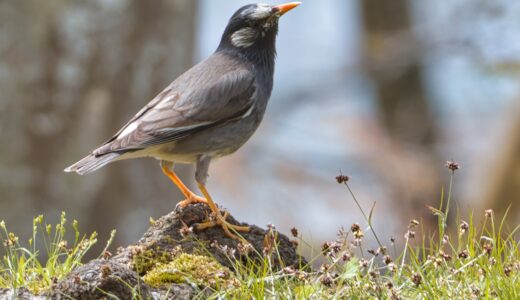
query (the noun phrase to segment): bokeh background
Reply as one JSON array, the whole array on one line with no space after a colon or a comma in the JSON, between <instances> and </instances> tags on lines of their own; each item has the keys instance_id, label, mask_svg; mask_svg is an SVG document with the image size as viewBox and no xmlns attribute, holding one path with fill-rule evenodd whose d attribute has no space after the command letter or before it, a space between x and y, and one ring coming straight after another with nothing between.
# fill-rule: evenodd
<instances>
[{"instance_id":1,"label":"bokeh background","mask_svg":"<svg viewBox=\"0 0 520 300\"><path fill-rule=\"evenodd\" d=\"M341 172L351 177L350 185L367 211L375 201L374 226L385 238L402 235L410 218L423 219L427 226L431 214L424 205L438 206L442 187L447 185L449 174L443 163L452 158L464 167L455 174L454 207L480 215L485 208L492 208L499 214L512 204L511 222L518 224L520 198L520 2L503 0L382 1L378 0L308 0L281 19L274 91L262 126L249 142L235 154L215 162L210 169L209 188L217 201L239 219L263 226L271 222L285 234L295 225L307 241L317 244L334 237L337 228L364 221L344 186L338 185L333 178ZM229 17L237 9L250 1L176 0L139 1L135 0L0 0L0 218L21 235L30 231L32 216L42 213L50 220L56 220L62 210L79 221L83 232L97 231L103 241L114 227L118 231L115 246L134 242L148 226L149 217L157 218L171 211L182 197L151 158L112 164L89 176L62 173L63 168L76 161L116 132L130 117L179 74L214 51ZM176 167L185 181L193 183L193 169L187 165Z\"/></svg>"}]
</instances>

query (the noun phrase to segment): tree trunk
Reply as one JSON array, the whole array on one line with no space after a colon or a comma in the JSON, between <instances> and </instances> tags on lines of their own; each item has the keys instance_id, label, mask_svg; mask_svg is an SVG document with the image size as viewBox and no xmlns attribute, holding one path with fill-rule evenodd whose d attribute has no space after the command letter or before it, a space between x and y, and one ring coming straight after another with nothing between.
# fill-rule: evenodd
<instances>
[{"instance_id":1,"label":"tree trunk","mask_svg":"<svg viewBox=\"0 0 520 300\"><path fill-rule=\"evenodd\" d=\"M500 220L508 208L510 217L506 218L514 226L519 222L513 223L520 219L520 119L520 102L516 100L513 104L509 114L503 119L510 120L506 124L501 136L501 140L496 149L496 153L494 153L488 161L488 166L485 171L481 172L482 175L478 177L476 185L483 185L483 201L479 202L484 204L484 209L492 209L497 213Z\"/></svg>"},{"instance_id":2,"label":"tree trunk","mask_svg":"<svg viewBox=\"0 0 520 300\"><path fill-rule=\"evenodd\" d=\"M191 66L193 61L197 1L172 0L150 1L63 1L57 0L31 1L4 1L0 3L1 35L6 42L0 46L0 68L10 75L0 78L1 99L0 104L0 132L3 141L0 152L0 193L3 197L0 210L8 213L0 216L17 227L25 227L20 222L42 212L58 218L59 211L48 211L49 207L61 207L75 217L90 221L86 230L99 230L101 239L107 238L107 228L122 228L117 242L127 242L147 225L145 221L136 226L134 220L144 220L172 209L181 196L163 175L153 160L137 160L110 165L90 176L81 177L61 172L65 167L86 155L94 148L109 138L131 117L173 79ZM185 170L180 176L186 179L194 176Z\"/></svg>"},{"instance_id":3,"label":"tree trunk","mask_svg":"<svg viewBox=\"0 0 520 300\"><path fill-rule=\"evenodd\" d=\"M380 168L393 171L382 171L393 190L393 199L399 207L407 207L411 210L400 213L414 218L419 210L425 212L424 204L433 204L434 199L438 199L439 173L441 164L435 165L439 161L434 152L436 137L434 118L422 79L423 71L419 42L413 34L410 13L410 2L406 0L383 1L375 0L361 0L363 23L365 32L363 48L365 69L373 84L376 96L376 105L379 112L379 124L390 139L384 150L387 158L396 160L383 162L386 167ZM419 165L419 169L405 169L411 165ZM395 170L395 165L400 166L401 170ZM433 224L435 219L431 218Z\"/></svg>"}]
</instances>

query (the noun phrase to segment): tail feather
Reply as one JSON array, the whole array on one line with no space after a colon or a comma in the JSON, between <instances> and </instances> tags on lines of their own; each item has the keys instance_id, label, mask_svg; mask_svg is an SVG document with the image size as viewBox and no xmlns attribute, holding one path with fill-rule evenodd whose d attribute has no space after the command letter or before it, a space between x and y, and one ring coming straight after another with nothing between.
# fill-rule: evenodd
<instances>
[{"instance_id":1,"label":"tail feather","mask_svg":"<svg viewBox=\"0 0 520 300\"><path fill-rule=\"evenodd\" d=\"M90 173L102 167L111 162L122 154L116 153L110 153L100 156L95 156L91 154L72 165L63 170L66 172L75 172L78 174L82 175Z\"/></svg>"}]
</instances>

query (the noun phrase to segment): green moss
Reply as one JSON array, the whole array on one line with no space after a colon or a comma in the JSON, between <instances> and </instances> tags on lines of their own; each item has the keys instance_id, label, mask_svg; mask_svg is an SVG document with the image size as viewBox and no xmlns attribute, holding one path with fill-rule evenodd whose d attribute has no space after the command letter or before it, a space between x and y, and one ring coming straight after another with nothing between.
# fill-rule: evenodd
<instances>
[{"instance_id":1,"label":"green moss","mask_svg":"<svg viewBox=\"0 0 520 300\"><path fill-rule=\"evenodd\" d=\"M206 256L182 253L171 262L158 265L147 273L143 278L146 283L155 287L163 287L170 283L194 283L198 285L207 286L217 289L225 289L237 286L238 282L230 270L219 263L213 258Z\"/></svg>"},{"instance_id":2,"label":"green moss","mask_svg":"<svg viewBox=\"0 0 520 300\"><path fill-rule=\"evenodd\" d=\"M165 264L171 261L175 257L171 252L163 251L150 247L146 248L138 248L136 252L133 256L131 265L133 270L135 270L138 274L143 275L147 273L154 268L159 265Z\"/></svg>"}]
</instances>

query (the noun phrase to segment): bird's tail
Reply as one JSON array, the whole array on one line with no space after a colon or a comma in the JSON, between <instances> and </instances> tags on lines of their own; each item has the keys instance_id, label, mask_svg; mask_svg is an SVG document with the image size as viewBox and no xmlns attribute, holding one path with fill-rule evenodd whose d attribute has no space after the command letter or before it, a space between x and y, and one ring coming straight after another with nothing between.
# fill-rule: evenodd
<instances>
[{"instance_id":1,"label":"bird's tail","mask_svg":"<svg viewBox=\"0 0 520 300\"><path fill-rule=\"evenodd\" d=\"M97 156L91 154L72 165L63 170L66 172L75 172L78 174L82 175L90 173L98 169L111 162L115 159L121 155L117 153L109 153L104 155L95 157Z\"/></svg>"}]
</instances>

